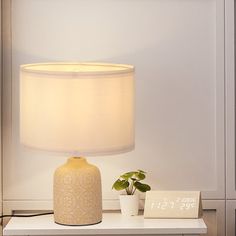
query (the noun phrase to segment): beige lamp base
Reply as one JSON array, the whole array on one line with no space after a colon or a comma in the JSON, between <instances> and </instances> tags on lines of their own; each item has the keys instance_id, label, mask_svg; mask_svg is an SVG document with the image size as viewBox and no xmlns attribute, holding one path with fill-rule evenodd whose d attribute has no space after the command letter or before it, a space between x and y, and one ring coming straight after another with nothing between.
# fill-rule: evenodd
<instances>
[{"instance_id":1,"label":"beige lamp base","mask_svg":"<svg viewBox=\"0 0 236 236\"><path fill-rule=\"evenodd\" d=\"M57 169L54 174L54 185L53 189L54 207L54 219L56 223L64 225L88 225L100 223L102 220L102 202L101 179L100 173L99 169L95 166L88 163L85 158L79 157L72 157L68 159L67 163Z\"/></svg>"}]
</instances>

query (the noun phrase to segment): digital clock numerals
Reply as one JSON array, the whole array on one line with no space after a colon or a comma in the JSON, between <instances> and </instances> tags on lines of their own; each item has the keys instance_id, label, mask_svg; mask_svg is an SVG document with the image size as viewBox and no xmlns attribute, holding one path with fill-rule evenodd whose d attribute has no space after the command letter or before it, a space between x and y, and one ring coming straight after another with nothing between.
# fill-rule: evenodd
<instances>
[{"instance_id":1,"label":"digital clock numerals","mask_svg":"<svg viewBox=\"0 0 236 236\"><path fill-rule=\"evenodd\" d=\"M180 204L179 209L182 210L188 210L192 208L195 208L196 206L196 199L194 198L178 198L177 200Z\"/></svg>"},{"instance_id":2,"label":"digital clock numerals","mask_svg":"<svg viewBox=\"0 0 236 236\"><path fill-rule=\"evenodd\" d=\"M196 207L196 199L194 198L179 198L175 199L161 198L163 199L158 199L159 201L152 202L151 205L151 209L158 209L162 210L171 209L176 209L176 208L182 211L187 210L189 210Z\"/></svg>"},{"instance_id":3,"label":"digital clock numerals","mask_svg":"<svg viewBox=\"0 0 236 236\"><path fill-rule=\"evenodd\" d=\"M151 209L156 209L154 208L164 210L169 208L173 209L175 206L175 202L173 201L168 201L164 199L163 200L163 201L156 202L152 202L151 207Z\"/></svg>"}]
</instances>

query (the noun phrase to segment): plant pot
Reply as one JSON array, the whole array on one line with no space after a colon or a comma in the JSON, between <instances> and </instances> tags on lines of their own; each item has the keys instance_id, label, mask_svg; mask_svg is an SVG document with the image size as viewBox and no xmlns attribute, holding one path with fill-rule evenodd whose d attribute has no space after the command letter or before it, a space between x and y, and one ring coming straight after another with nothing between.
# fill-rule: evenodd
<instances>
[{"instance_id":1,"label":"plant pot","mask_svg":"<svg viewBox=\"0 0 236 236\"><path fill-rule=\"evenodd\" d=\"M127 216L133 216L138 215L139 205L139 195L121 195L119 196L120 200L120 206L122 215Z\"/></svg>"}]
</instances>

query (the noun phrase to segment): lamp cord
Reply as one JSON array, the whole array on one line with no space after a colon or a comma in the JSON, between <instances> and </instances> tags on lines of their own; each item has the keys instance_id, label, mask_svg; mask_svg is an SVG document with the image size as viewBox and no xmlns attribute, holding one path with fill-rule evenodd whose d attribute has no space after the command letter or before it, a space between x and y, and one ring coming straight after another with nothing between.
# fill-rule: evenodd
<instances>
[{"instance_id":1,"label":"lamp cord","mask_svg":"<svg viewBox=\"0 0 236 236\"><path fill-rule=\"evenodd\" d=\"M33 214L25 215L19 214L5 215L1 215L0 218L11 217L33 217L46 215L50 215L54 213L55 212L46 212L44 213Z\"/></svg>"}]
</instances>

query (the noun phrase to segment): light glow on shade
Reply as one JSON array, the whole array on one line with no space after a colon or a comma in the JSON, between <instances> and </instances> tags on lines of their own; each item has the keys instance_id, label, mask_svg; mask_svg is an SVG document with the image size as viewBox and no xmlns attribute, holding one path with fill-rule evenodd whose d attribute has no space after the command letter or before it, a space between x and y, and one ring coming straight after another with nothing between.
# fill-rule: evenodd
<instances>
[{"instance_id":1,"label":"light glow on shade","mask_svg":"<svg viewBox=\"0 0 236 236\"><path fill-rule=\"evenodd\" d=\"M134 67L129 65L90 63L38 63L40 64L21 65L20 82L20 135L21 143L27 146L47 150L67 152L75 152L79 155L88 155L92 156L101 155L106 155L131 151L134 147Z\"/></svg>"},{"instance_id":2,"label":"light glow on shade","mask_svg":"<svg viewBox=\"0 0 236 236\"><path fill-rule=\"evenodd\" d=\"M43 63L39 64L32 64L22 65L21 68L22 71L36 73L36 72L42 74L63 75L76 74L77 76L82 75L92 75L96 76L101 75L115 74L119 75L119 74L132 72L134 71L134 67L130 65L115 64L93 63Z\"/></svg>"}]
</instances>

